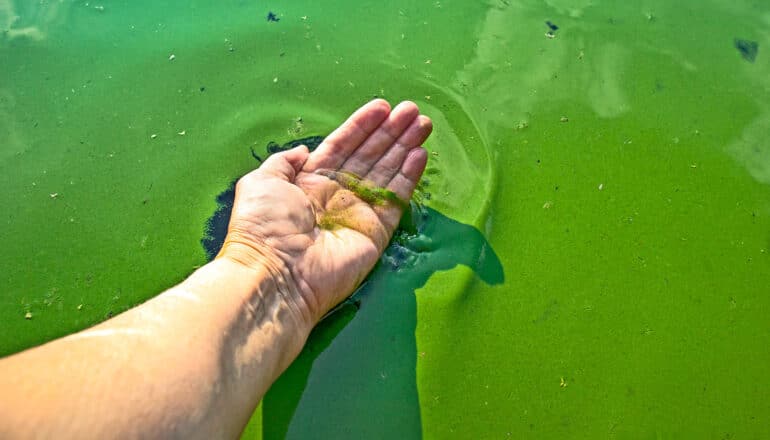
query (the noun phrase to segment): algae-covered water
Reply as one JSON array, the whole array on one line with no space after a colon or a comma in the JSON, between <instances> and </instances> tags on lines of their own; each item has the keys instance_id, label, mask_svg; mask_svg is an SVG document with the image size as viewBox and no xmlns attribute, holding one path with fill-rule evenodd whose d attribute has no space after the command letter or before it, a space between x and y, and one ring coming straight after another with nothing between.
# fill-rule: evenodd
<instances>
[{"instance_id":1,"label":"algae-covered water","mask_svg":"<svg viewBox=\"0 0 770 440\"><path fill-rule=\"evenodd\" d=\"M327 134L353 110L376 95L394 102L412 98L434 121L426 188L426 215L418 236L401 237L353 300L319 325L299 359L270 390L243 436L247 438L482 438L770 438L770 98L770 4L740 0L610 2L605 0L374 1L140 1L0 0L0 355L9 354L99 322L145 300L184 278L207 259L201 240L221 194L234 179L253 168L269 143Z\"/></svg>"}]
</instances>

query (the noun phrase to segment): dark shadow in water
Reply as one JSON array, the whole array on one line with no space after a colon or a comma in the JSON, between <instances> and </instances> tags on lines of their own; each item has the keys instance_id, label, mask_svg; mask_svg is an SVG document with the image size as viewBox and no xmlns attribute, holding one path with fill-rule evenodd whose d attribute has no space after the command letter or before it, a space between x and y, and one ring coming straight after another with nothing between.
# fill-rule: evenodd
<instances>
[{"instance_id":1,"label":"dark shadow in water","mask_svg":"<svg viewBox=\"0 0 770 440\"><path fill-rule=\"evenodd\" d=\"M417 311L415 291L424 285L434 272L451 269L461 264L471 268L481 280L491 285L503 283L504 277L502 265L488 242L475 227L457 222L432 209L414 206L405 218L379 263L353 296L317 325L300 355L271 388L263 400L263 436L264 440L320 438L420 439L422 431L416 376L417 350L415 335ZM217 197L219 208L207 224L207 234L201 241L210 259L214 257L221 246L229 219L234 189L233 185ZM278 147L271 143L267 152L274 152Z\"/></svg>"},{"instance_id":2,"label":"dark shadow in water","mask_svg":"<svg viewBox=\"0 0 770 440\"><path fill-rule=\"evenodd\" d=\"M752 41L736 38L735 37L734 43L735 48L740 52L742 57L747 61L754 63L756 59L758 52L758 44L756 41Z\"/></svg>"},{"instance_id":3,"label":"dark shadow in water","mask_svg":"<svg viewBox=\"0 0 770 440\"><path fill-rule=\"evenodd\" d=\"M353 297L358 310L350 304L326 318L312 333L304 351L272 387L263 400L263 436L264 440L321 438L420 439L422 431L416 376L417 350L415 335L417 312L415 290L423 286L434 272L449 269L461 264L471 267L481 279L489 284L500 284L505 280L501 263L481 233L474 227L456 222L431 209L425 209L419 234L396 238L366 282Z\"/></svg>"}]
</instances>

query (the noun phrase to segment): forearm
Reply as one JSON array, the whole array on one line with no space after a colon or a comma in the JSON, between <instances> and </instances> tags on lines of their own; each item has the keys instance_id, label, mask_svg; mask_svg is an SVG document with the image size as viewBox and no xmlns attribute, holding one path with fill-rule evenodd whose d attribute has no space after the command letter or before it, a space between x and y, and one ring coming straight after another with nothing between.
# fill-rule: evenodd
<instances>
[{"instance_id":1,"label":"forearm","mask_svg":"<svg viewBox=\"0 0 770 440\"><path fill-rule=\"evenodd\" d=\"M218 259L200 269L184 282L142 305L93 328L0 361L0 437L36 436L45 437L133 437L138 436L220 438L236 436L269 386L298 354L311 328L289 287L260 267L252 269L226 259Z\"/></svg>"}]
</instances>

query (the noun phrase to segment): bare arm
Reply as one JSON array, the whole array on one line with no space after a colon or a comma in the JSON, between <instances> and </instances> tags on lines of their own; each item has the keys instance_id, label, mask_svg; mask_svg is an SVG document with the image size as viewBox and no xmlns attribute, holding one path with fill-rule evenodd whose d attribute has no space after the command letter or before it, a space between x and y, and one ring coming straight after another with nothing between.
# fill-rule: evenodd
<instances>
[{"instance_id":1,"label":"bare arm","mask_svg":"<svg viewBox=\"0 0 770 440\"><path fill-rule=\"evenodd\" d=\"M270 157L263 166L239 180L228 234L219 257L191 275L187 280L141 305L95 327L0 360L0 438L120 438L147 437L170 438L236 438L269 386L299 353L311 329L326 312L349 295L376 262L397 225L404 205L396 202L409 199L428 159L421 145L433 127L413 103L403 103L392 110L386 102L376 99L358 110L311 154L304 146ZM363 179L350 183L353 175Z\"/></svg>"},{"instance_id":2,"label":"bare arm","mask_svg":"<svg viewBox=\"0 0 770 440\"><path fill-rule=\"evenodd\" d=\"M0 419L0 438L15 438L29 434L44 438L111 438L115 437L200 438L234 438L239 434L262 395L299 352L311 328L310 322L299 318L296 292L291 292L271 279L266 270L252 269L227 259L218 259L198 270L182 283L144 304L95 327L9 358L0 363Z\"/></svg>"}]
</instances>

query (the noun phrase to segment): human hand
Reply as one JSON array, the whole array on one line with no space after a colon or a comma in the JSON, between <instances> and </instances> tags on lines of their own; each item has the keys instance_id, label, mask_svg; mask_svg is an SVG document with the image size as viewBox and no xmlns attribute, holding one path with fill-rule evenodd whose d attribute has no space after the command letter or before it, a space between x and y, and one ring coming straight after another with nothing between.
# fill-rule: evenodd
<instances>
[{"instance_id":1,"label":"human hand","mask_svg":"<svg viewBox=\"0 0 770 440\"><path fill-rule=\"evenodd\" d=\"M387 245L426 165L428 153L420 146L432 132L432 123L412 102L403 102L392 110L386 101L379 99L367 103L331 134L311 154L305 145L271 156L260 167L238 180L232 214L224 244L217 258L228 258L251 267L264 267L270 272L288 300L295 302L303 318L313 325L328 311L351 294L372 268Z\"/></svg>"}]
</instances>

